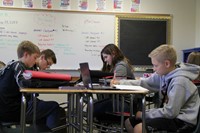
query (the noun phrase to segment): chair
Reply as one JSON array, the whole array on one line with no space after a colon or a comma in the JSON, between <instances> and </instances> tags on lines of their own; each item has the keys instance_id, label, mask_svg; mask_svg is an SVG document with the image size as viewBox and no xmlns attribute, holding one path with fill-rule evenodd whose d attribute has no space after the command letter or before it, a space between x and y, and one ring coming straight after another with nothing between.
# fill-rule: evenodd
<instances>
[{"instance_id":1,"label":"chair","mask_svg":"<svg viewBox=\"0 0 200 133\"><path fill-rule=\"evenodd\" d=\"M193 133L200 133L200 107L199 109L198 120L196 129L195 130ZM200 85L198 84L197 86L199 94L200 97Z\"/></svg>"},{"instance_id":2,"label":"chair","mask_svg":"<svg viewBox=\"0 0 200 133\"><path fill-rule=\"evenodd\" d=\"M20 124L17 122L0 122L0 133L21 133L21 131ZM25 133L52 133L52 131L46 127L39 127L27 126L25 129Z\"/></svg>"},{"instance_id":3,"label":"chair","mask_svg":"<svg viewBox=\"0 0 200 133\"><path fill-rule=\"evenodd\" d=\"M157 92L153 92L146 95L146 105L148 109L153 108L151 107L158 108L159 106L159 93Z\"/></svg>"},{"instance_id":4,"label":"chair","mask_svg":"<svg viewBox=\"0 0 200 133\"><path fill-rule=\"evenodd\" d=\"M0 133L21 133L21 129L20 122L4 122L0 121ZM29 124L27 124L27 126L25 130L25 132L30 133L52 133L52 131L48 128L45 126L38 126L34 127L33 125Z\"/></svg>"},{"instance_id":5,"label":"chair","mask_svg":"<svg viewBox=\"0 0 200 133\"><path fill-rule=\"evenodd\" d=\"M15 126L20 124L16 122L4 122L0 121L0 133L2 133L4 130L4 128L13 128L11 127Z\"/></svg>"},{"instance_id":6,"label":"chair","mask_svg":"<svg viewBox=\"0 0 200 133\"><path fill-rule=\"evenodd\" d=\"M200 133L200 110L199 108L198 121L197 126L194 132L192 133Z\"/></svg>"},{"instance_id":7,"label":"chair","mask_svg":"<svg viewBox=\"0 0 200 133\"><path fill-rule=\"evenodd\" d=\"M0 121L0 133L19 133L17 132L21 133L20 122L6 122ZM57 128L53 129L53 131L52 131L47 127L45 125L41 126L37 126L36 124L35 128L32 123L29 123L25 124L29 126L26 126L25 131L25 132L32 133L36 133L34 132L41 133L51 133L60 129L65 128L63 127L57 129ZM61 106L65 109L67 109L68 102L62 102L64 103L60 103L60 107ZM65 118L61 118L61 120L64 119L66 119L66 116Z\"/></svg>"},{"instance_id":8,"label":"chair","mask_svg":"<svg viewBox=\"0 0 200 133\"><path fill-rule=\"evenodd\" d=\"M128 112L124 112L120 110L119 106L123 104L122 102L124 102L124 96L120 97L122 98L120 100L119 94L114 94L112 95L113 105L113 112L106 112L104 118L100 120L96 121L94 121L94 124L97 130L103 133L110 132L121 132L123 130L124 133L125 131L124 124L124 120L133 115L133 99L134 95L130 95L130 101L132 101L128 104L130 104L130 111Z\"/></svg>"}]
</instances>

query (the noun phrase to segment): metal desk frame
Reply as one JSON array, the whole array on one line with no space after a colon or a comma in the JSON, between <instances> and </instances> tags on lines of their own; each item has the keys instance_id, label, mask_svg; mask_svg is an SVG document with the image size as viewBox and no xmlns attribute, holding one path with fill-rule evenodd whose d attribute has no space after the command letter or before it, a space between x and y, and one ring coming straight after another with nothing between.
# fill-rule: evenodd
<instances>
[{"instance_id":1,"label":"metal desk frame","mask_svg":"<svg viewBox=\"0 0 200 133\"><path fill-rule=\"evenodd\" d=\"M42 94L68 94L68 102L69 100L70 105L68 110L71 110L72 104L74 107L74 104L70 102L74 102L73 98L70 97L77 94L79 95L75 103L77 103L78 113L79 118L75 120L79 122L78 132L83 133L83 111L82 113L83 107L83 99L82 95L85 94L142 94L143 98L142 99L143 108L142 109L143 116L142 117L142 129L145 129L145 111L146 102L145 95L149 92L147 91L140 91L120 90L95 90L85 89L81 90L77 89L68 89L48 88L44 88L46 89L38 88L21 88L20 91L22 93L21 106L21 118L20 122L21 126L21 133L25 133L26 113L26 100L25 95L26 93L35 94L37 93ZM91 97L89 97L89 104L88 102L89 107L88 118L89 128L88 133L93 133L93 98ZM73 122L71 118L71 111L68 111L69 115L68 121L69 127L69 132L72 133L73 131L72 127L73 128L77 128L73 125ZM36 102L34 102L33 104L34 109L33 120L33 124L35 124L36 120ZM121 128L123 125L123 121L124 121L123 117L121 117ZM145 130L141 131L144 133L145 133Z\"/></svg>"}]
</instances>

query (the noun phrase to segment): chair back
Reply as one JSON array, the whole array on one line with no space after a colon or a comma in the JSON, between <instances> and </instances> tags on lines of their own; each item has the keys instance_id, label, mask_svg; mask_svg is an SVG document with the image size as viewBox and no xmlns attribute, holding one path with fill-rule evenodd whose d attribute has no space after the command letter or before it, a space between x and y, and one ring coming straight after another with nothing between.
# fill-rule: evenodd
<instances>
[{"instance_id":1,"label":"chair back","mask_svg":"<svg viewBox=\"0 0 200 133\"><path fill-rule=\"evenodd\" d=\"M194 132L192 133L200 133L200 108L199 106L199 110L197 122L197 126ZM197 85L198 90L199 94L200 97L200 85Z\"/></svg>"}]
</instances>

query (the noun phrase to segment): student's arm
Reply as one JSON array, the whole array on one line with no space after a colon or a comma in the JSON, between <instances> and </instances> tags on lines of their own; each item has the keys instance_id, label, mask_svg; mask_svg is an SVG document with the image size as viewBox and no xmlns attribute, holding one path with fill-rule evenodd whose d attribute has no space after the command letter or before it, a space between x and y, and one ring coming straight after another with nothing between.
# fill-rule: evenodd
<instances>
[{"instance_id":1,"label":"student's arm","mask_svg":"<svg viewBox=\"0 0 200 133\"><path fill-rule=\"evenodd\" d=\"M120 79L119 84L128 85L138 85L150 90L151 91L153 91L158 92L160 88L160 76L155 73L153 74L149 77L147 78L142 78L138 80L121 80Z\"/></svg>"},{"instance_id":2,"label":"student's arm","mask_svg":"<svg viewBox=\"0 0 200 133\"><path fill-rule=\"evenodd\" d=\"M121 64L117 64L114 71L116 75L114 76L119 77L127 77L128 76L127 73L127 69L125 65Z\"/></svg>"},{"instance_id":3,"label":"student's arm","mask_svg":"<svg viewBox=\"0 0 200 133\"><path fill-rule=\"evenodd\" d=\"M13 67L14 67L14 76L16 80L16 82L20 88L23 87L33 87L38 85L39 83L38 82L34 82L30 80L25 79L23 76L23 72L27 69L21 62L17 62Z\"/></svg>"}]
</instances>

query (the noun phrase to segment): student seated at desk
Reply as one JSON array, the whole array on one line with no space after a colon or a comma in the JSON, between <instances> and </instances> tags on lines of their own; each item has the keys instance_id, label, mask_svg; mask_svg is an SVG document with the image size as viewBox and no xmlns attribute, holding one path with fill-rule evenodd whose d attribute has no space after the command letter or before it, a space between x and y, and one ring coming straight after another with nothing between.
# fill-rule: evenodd
<instances>
[{"instance_id":1,"label":"student seated at desk","mask_svg":"<svg viewBox=\"0 0 200 133\"><path fill-rule=\"evenodd\" d=\"M200 104L200 100L197 87L193 84L192 80L194 80L198 75L200 70L199 66L187 64L180 64L180 67L176 67L175 62L176 64L177 57L175 49L170 45L161 45L158 47L149 54L149 56L153 65L154 73L149 77L144 79L136 80L115 80L111 81L111 84L120 84L139 85L153 91L159 91L162 98L160 108L154 108L147 110L145 114L146 126L146 132L159 131L165 131L183 133L188 133L193 132L197 123L197 118ZM142 112L138 111L135 117L128 118L125 122L125 126L128 132L129 133L142 133Z\"/></svg>"},{"instance_id":2,"label":"student seated at desk","mask_svg":"<svg viewBox=\"0 0 200 133\"><path fill-rule=\"evenodd\" d=\"M46 70L46 69L51 67L52 65L57 63L57 61L55 53L50 49L46 49L42 51L39 58L36 60L36 64L33 66L37 69L35 70Z\"/></svg>"},{"instance_id":3,"label":"student seated at desk","mask_svg":"<svg viewBox=\"0 0 200 133\"><path fill-rule=\"evenodd\" d=\"M101 58L103 62L102 72L110 72L115 73L115 76L119 78L128 78L133 79L135 78L133 72L134 72L132 66L129 62L129 61L123 54L116 45L112 44L108 44L102 49L101 54ZM93 115L98 119L96 120L100 119L105 118L105 112L113 112L112 99L112 97L107 95L106 94L107 98L100 100L94 103L94 111ZM130 107L129 103L125 102L124 109L125 112L130 112Z\"/></svg>"},{"instance_id":4,"label":"student seated at desk","mask_svg":"<svg viewBox=\"0 0 200 133\"><path fill-rule=\"evenodd\" d=\"M9 66L5 67L6 68L0 76L0 121L7 122L18 122L20 121L21 99L22 94L20 92L20 86L24 83L29 84L29 82L28 81L24 79L23 75L22 75L25 70L32 70L34 65L35 64L37 59L40 55L40 51L38 47L36 45L29 41L22 41L18 46L17 50L18 60L10 63ZM49 128L51 129L56 127L60 125L60 117L63 117L60 112L60 108L58 103L54 101L45 101L38 99L37 98L36 117L36 124L39 125L45 125ZM30 95L26 95L27 102L26 115L26 121L28 122L32 122L33 118L33 100Z\"/></svg>"},{"instance_id":5,"label":"student seated at desk","mask_svg":"<svg viewBox=\"0 0 200 133\"><path fill-rule=\"evenodd\" d=\"M187 63L194 64L200 66L200 52L192 52L188 55L187 62ZM198 78L193 81L200 84L200 73L198 77Z\"/></svg>"},{"instance_id":6,"label":"student seated at desk","mask_svg":"<svg viewBox=\"0 0 200 133\"><path fill-rule=\"evenodd\" d=\"M36 59L36 62L34 66L33 67L34 70L38 70L40 71L44 70L49 69L52 65L57 63L57 59L55 54L53 50L49 49L44 49L46 50L43 50L40 54L39 58ZM62 118L60 123L63 125L66 124L66 120L64 119L66 115L66 114L65 110L61 107L60 108L60 113L63 118ZM63 128L62 131L63 129L63 131L67 129ZM39 94L36 94L36 96L39 96Z\"/></svg>"}]
</instances>

